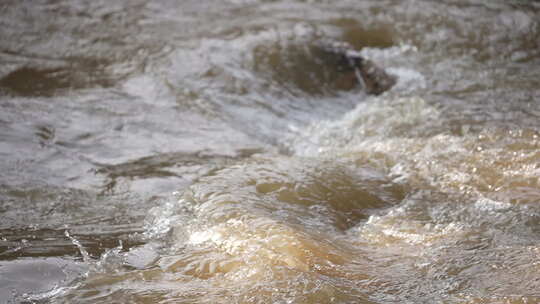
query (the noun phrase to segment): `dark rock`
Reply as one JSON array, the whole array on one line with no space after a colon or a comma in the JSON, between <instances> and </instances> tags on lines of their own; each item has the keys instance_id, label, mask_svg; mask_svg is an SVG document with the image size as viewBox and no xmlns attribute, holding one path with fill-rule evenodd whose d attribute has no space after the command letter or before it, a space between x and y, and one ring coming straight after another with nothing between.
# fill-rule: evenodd
<instances>
[{"instance_id":1,"label":"dark rock","mask_svg":"<svg viewBox=\"0 0 540 304\"><path fill-rule=\"evenodd\" d=\"M348 43L327 40L317 41L317 47L327 55L326 61L330 64L336 64L338 69L344 73L343 82L353 82L361 85L367 94L379 95L393 87L397 80L395 76L389 74L383 69L376 65L373 61L366 59ZM344 83L344 86L349 85Z\"/></svg>"}]
</instances>

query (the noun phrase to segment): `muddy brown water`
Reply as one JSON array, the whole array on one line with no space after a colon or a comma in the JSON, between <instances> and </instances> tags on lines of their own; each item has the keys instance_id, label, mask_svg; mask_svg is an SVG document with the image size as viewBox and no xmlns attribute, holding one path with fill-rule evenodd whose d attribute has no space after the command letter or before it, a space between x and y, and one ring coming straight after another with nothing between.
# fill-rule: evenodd
<instances>
[{"instance_id":1,"label":"muddy brown water","mask_svg":"<svg viewBox=\"0 0 540 304\"><path fill-rule=\"evenodd\" d=\"M260 0L188 1L43 1L3 0L0 11L0 303L540 303L540 4L535 1L351 1L264 1ZM366 95L360 89L344 90L336 83L340 73L312 51L313 42L323 38L347 41L400 80L390 91L376 97Z\"/></svg>"}]
</instances>

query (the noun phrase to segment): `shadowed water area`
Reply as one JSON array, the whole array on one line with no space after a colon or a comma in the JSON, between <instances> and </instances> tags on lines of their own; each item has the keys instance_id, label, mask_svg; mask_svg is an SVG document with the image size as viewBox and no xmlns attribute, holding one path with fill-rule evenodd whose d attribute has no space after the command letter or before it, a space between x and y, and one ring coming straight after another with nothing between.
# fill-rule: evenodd
<instances>
[{"instance_id":1,"label":"shadowed water area","mask_svg":"<svg viewBox=\"0 0 540 304\"><path fill-rule=\"evenodd\" d=\"M540 4L536 1L424 1L266 1L260 0L180 1L104 0L88 1L2 0L0 8L0 303L430 303L507 304L540 303ZM321 38L347 42L398 79L392 89L378 96L367 95L360 89L342 85L340 70L327 62L314 46Z\"/></svg>"}]
</instances>

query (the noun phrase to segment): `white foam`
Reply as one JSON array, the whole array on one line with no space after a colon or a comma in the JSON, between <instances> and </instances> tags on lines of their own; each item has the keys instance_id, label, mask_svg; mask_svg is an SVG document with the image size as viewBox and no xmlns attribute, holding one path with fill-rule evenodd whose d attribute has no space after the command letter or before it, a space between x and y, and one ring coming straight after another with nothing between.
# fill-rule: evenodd
<instances>
[{"instance_id":1,"label":"white foam","mask_svg":"<svg viewBox=\"0 0 540 304\"><path fill-rule=\"evenodd\" d=\"M398 98L393 99L385 96L378 98L373 98L358 105L354 110L346 114L342 119L335 121L323 121L317 122L301 130L297 130L287 138L287 143L297 156L313 156L330 151L341 152L348 152L355 147L375 142L380 143L390 138L394 139L396 134L428 131L428 127L420 128L419 126L427 124L434 128L439 122L440 112L420 97Z\"/></svg>"},{"instance_id":2,"label":"white foam","mask_svg":"<svg viewBox=\"0 0 540 304\"><path fill-rule=\"evenodd\" d=\"M474 206L479 210L487 212L498 212L512 208L513 204L496 201L485 197L481 197L475 202Z\"/></svg>"}]
</instances>

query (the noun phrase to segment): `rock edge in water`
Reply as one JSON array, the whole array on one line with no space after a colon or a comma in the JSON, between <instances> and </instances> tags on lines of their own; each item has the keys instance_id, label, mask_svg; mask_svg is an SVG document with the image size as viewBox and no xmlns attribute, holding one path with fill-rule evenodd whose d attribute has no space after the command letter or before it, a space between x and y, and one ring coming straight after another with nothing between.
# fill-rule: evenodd
<instances>
[{"instance_id":1,"label":"rock edge in water","mask_svg":"<svg viewBox=\"0 0 540 304\"><path fill-rule=\"evenodd\" d=\"M344 42L329 40L321 40L316 43L316 45L322 52L331 56L337 61L336 63L342 68L344 73L355 81L355 84L360 84L368 95L379 95L390 89L396 84L397 80L395 76L389 74L382 68L378 66L372 61L365 58L348 43Z\"/></svg>"}]
</instances>

